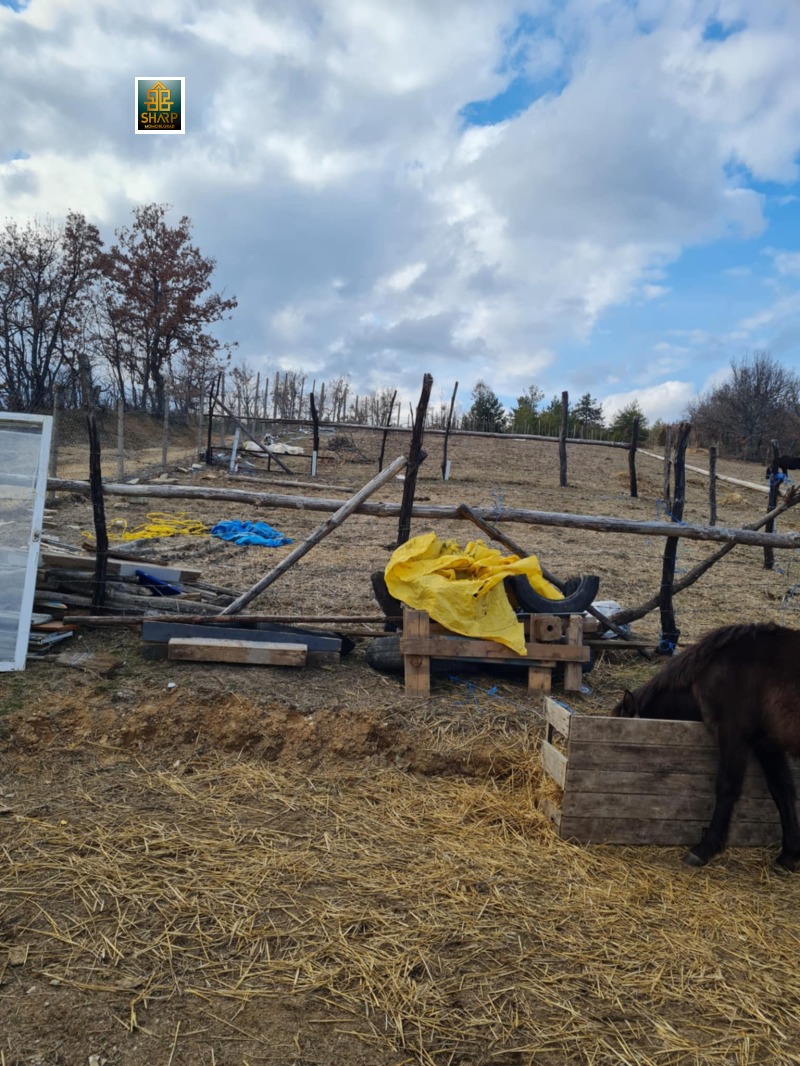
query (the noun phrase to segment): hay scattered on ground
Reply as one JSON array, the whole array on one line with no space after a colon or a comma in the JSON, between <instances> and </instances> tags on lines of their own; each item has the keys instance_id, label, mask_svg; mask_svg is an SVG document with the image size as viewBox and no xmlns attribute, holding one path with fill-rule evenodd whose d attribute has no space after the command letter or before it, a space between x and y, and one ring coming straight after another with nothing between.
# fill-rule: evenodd
<instances>
[{"instance_id":1,"label":"hay scattered on ground","mask_svg":"<svg viewBox=\"0 0 800 1066\"><path fill-rule=\"evenodd\" d=\"M94 992L125 993L129 1028L150 1002L182 996L207 1002L211 1020L221 997L243 1004L264 997L310 997L338 1010L348 1028L382 1052L400 1052L408 1063L565 1062L746 1064L799 1062L800 986L799 880L774 874L761 850L731 852L703 872L684 869L676 849L579 848L559 841L536 807L541 783L533 747L505 778L425 778L390 769L304 775L251 762L217 758L159 771L142 766L112 781L99 771L82 770L80 795L51 818L19 817L7 828L0 882L5 913L28 950L24 965L31 975Z\"/></svg>"}]
</instances>

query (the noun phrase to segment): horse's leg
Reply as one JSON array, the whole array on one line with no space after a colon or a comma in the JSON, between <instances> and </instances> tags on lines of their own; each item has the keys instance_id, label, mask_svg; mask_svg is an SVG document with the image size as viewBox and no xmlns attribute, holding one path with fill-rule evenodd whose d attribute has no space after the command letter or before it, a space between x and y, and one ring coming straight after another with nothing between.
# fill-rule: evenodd
<instances>
[{"instance_id":1,"label":"horse's leg","mask_svg":"<svg viewBox=\"0 0 800 1066\"><path fill-rule=\"evenodd\" d=\"M792 772L785 752L771 740L761 740L755 747L755 752L764 772L768 787L779 813L782 827L782 850L776 862L790 870L796 870L800 864L800 826L797 813L797 796Z\"/></svg>"},{"instance_id":2,"label":"horse's leg","mask_svg":"<svg viewBox=\"0 0 800 1066\"><path fill-rule=\"evenodd\" d=\"M715 805L710 824L699 843L692 848L684 857L684 862L693 866L703 866L724 848L727 836L733 809L741 793L747 764L748 749L741 741L734 743L720 731L718 741L718 755L715 792Z\"/></svg>"}]
</instances>

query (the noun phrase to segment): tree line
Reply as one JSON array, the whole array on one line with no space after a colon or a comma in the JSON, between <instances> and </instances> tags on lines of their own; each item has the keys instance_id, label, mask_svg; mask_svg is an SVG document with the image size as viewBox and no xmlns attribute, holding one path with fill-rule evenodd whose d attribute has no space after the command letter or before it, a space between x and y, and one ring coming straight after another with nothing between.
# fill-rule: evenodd
<instances>
[{"instance_id":1,"label":"tree line","mask_svg":"<svg viewBox=\"0 0 800 1066\"><path fill-rule=\"evenodd\" d=\"M472 405L462 418L462 428L487 432L551 435L558 435L562 422L562 397L556 394L545 404L545 392L536 385L530 385L512 408L507 410L492 389L483 381L478 381L472 393ZM629 440L634 419L639 419L639 440L646 440L650 431L649 423L637 401L633 401L621 410L609 421L605 420L602 404L587 391L574 405L567 405L567 432L570 437L602 436L610 440Z\"/></svg>"}]
</instances>

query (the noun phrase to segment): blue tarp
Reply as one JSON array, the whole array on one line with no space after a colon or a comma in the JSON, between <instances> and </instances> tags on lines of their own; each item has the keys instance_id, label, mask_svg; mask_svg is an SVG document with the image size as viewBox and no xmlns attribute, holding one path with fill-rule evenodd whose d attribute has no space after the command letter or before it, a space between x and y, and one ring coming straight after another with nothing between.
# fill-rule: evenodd
<instances>
[{"instance_id":1,"label":"blue tarp","mask_svg":"<svg viewBox=\"0 0 800 1066\"><path fill-rule=\"evenodd\" d=\"M283 535L264 522L248 522L237 520L229 520L219 522L211 528L211 535L241 546L254 545L276 547L293 543L292 539Z\"/></svg>"}]
</instances>

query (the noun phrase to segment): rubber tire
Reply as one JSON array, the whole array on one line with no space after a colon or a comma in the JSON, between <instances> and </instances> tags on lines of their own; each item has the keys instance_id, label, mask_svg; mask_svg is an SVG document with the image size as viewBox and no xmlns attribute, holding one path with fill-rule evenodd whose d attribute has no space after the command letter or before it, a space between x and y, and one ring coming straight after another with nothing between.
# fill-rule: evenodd
<instances>
[{"instance_id":1,"label":"rubber tire","mask_svg":"<svg viewBox=\"0 0 800 1066\"><path fill-rule=\"evenodd\" d=\"M561 600L551 600L536 593L525 575L516 575L505 579L506 590L512 600L523 610L529 613L563 615L584 613L597 596L600 580L598 575L587 575L577 578L571 578L565 584L565 597Z\"/></svg>"}]
</instances>

